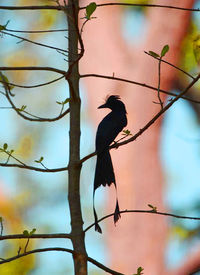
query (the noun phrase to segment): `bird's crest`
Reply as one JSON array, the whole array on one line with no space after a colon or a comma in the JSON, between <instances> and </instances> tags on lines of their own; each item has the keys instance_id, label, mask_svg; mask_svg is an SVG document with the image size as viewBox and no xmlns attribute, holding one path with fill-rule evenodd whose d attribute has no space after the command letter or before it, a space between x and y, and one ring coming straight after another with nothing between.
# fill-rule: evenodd
<instances>
[{"instance_id":1,"label":"bird's crest","mask_svg":"<svg viewBox=\"0 0 200 275\"><path fill-rule=\"evenodd\" d=\"M121 99L119 95L107 95L106 98L105 102L106 100L106 102L112 100L110 101L115 100L120 100Z\"/></svg>"}]
</instances>

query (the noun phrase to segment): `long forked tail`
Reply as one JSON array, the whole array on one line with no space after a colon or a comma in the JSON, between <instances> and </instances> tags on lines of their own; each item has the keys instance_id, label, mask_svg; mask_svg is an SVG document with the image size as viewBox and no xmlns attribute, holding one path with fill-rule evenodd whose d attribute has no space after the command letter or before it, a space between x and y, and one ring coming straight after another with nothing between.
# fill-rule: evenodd
<instances>
[{"instance_id":1,"label":"long forked tail","mask_svg":"<svg viewBox=\"0 0 200 275\"><path fill-rule=\"evenodd\" d=\"M109 151L110 150L106 150L101 153L97 155L97 161L96 166L94 183L93 200L93 208L95 223L95 230L99 232L99 233L103 233L102 232L101 228L98 223L98 218L95 209L94 202L94 198L95 192L98 187L102 185L104 186L108 185L109 186L113 183L114 183L116 191L116 205L114 215L114 224L118 221L120 217L120 213L118 200L117 195L117 189L113 167L111 157Z\"/></svg>"}]
</instances>

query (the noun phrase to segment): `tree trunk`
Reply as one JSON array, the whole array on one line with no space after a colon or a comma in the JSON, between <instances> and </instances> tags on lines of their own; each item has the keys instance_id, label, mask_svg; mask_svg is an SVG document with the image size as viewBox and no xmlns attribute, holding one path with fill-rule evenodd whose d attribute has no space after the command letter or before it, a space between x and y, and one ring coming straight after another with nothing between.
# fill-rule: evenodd
<instances>
[{"instance_id":1,"label":"tree trunk","mask_svg":"<svg viewBox=\"0 0 200 275\"><path fill-rule=\"evenodd\" d=\"M86 257L87 255L85 245L85 236L83 230L83 222L80 201L80 172L81 168L80 159L80 108L81 104L79 92L79 77L78 62L72 66L71 73L68 80L69 81L70 95L70 149L69 172L69 186L68 195L70 211L71 219L71 229L72 241L73 247L76 253L73 257L74 261L74 269L76 275L87 275L87 261ZM66 15L67 15L69 32L69 66L77 59L78 55L78 35L76 31L74 31L78 25L78 10L79 0L69 0L68 9Z\"/></svg>"}]
</instances>

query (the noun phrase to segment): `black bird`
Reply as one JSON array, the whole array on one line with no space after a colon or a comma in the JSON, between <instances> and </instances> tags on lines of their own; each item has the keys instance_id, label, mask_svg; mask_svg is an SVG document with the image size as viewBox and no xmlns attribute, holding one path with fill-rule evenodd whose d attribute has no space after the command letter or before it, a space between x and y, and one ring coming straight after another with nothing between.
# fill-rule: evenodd
<instances>
[{"instance_id":1,"label":"black bird","mask_svg":"<svg viewBox=\"0 0 200 275\"><path fill-rule=\"evenodd\" d=\"M108 185L109 187L113 182L116 188L115 174L114 173L112 162L109 150L109 146L114 140L119 133L127 125L126 110L124 103L120 99L119 95L110 95L104 104L98 107L98 109L103 108L108 108L112 110L100 123L97 130L96 137L96 146L97 158L95 174L94 181L93 204L93 208L95 221L95 230L102 234L102 231L97 221L98 220L94 205L94 195L97 188L102 185L104 186ZM116 223L120 217L120 214L118 200L116 197L116 206L114 216L114 222Z\"/></svg>"}]
</instances>

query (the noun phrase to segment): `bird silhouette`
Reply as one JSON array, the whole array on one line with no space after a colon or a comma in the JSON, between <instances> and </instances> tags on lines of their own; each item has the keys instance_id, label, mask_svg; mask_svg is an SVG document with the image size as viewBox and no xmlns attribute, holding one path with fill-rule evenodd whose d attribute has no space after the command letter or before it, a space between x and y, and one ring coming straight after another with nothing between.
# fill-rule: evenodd
<instances>
[{"instance_id":1,"label":"bird silhouette","mask_svg":"<svg viewBox=\"0 0 200 275\"><path fill-rule=\"evenodd\" d=\"M111 109L111 112L107 115L104 118L100 123L97 130L96 137L96 146L97 158L95 174L94 180L93 203L93 209L95 221L95 230L102 234L102 231L98 223L98 218L95 210L94 201L94 197L96 189L102 185L104 186L108 185L109 186L113 183L117 191L115 176L112 162L109 150L109 147L116 137L122 130L127 124L126 109L124 103L120 99L119 95L110 95L104 104L98 107L98 109L107 108ZM114 224L118 221L120 217L120 213L118 199L116 193L116 205L114 215Z\"/></svg>"}]
</instances>

